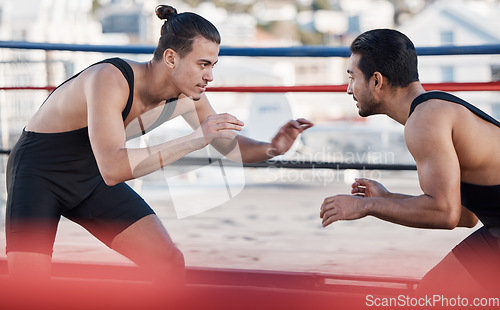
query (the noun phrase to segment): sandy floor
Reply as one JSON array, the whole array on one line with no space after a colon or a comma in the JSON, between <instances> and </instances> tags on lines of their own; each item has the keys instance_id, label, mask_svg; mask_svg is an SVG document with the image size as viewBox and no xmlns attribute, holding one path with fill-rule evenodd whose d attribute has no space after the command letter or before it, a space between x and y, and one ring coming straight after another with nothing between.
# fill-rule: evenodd
<instances>
[{"instance_id":1,"label":"sandy floor","mask_svg":"<svg viewBox=\"0 0 500 310\"><path fill-rule=\"evenodd\" d=\"M139 191L160 216L172 238L183 252L188 266L254 269L408 277L421 277L473 230L461 228L452 231L413 229L392 224L373 218L366 218L357 221L336 223L326 228L322 228L319 216L319 208L324 198L336 194L350 192L350 183L344 182L344 175L349 181L353 175L353 171L339 172L334 179L301 170L278 170L246 169L244 188L240 194L222 205L191 217L177 219L168 188L157 176L145 178ZM61 219L53 255L54 260L63 261L98 262L131 264L128 260L104 246L82 228L66 219ZM390 191L418 194L419 190L415 172L377 172L377 177ZM199 180L194 180L192 185L187 184L185 190L187 195L195 196L200 191ZM4 248L3 226L0 237L0 247Z\"/></svg>"}]
</instances>

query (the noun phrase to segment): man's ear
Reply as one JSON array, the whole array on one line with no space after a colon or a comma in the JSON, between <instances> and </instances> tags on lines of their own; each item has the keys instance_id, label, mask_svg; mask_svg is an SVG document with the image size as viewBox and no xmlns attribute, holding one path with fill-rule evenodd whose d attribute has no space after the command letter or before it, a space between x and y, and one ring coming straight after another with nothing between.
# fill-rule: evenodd
<instances>
[{"instance_id":1,"label":"man's ear","mask_svg":"<svg viewBox=\"0 0 500 310\"><path fill-rule=\"evenodd\" d=\"M174 68L176 64L177 60L177 56L178 54L173 50L169 48L165 50L163 54L163 59L166 65L170 67L170 68Z\"/></svg>"},{"instance_id":2,"label":"man's ear","mask_svg":"<svg viewBox=\"0 0 500 310\"><path fill-rule=\"evenodd\" d=\"M374 73L372 77L374 81L374 84L375 90L380 90L382 86L384 83L385 79L383 75L379 72L378 71Z\"/></svg>"}]
</instances>

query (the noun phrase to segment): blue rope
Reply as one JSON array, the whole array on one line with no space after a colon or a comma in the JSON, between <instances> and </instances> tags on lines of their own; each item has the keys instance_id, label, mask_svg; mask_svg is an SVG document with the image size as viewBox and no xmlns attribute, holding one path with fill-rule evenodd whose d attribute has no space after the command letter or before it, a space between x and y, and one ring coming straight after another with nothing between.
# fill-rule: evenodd
<instances>
[{"instance_id":1,"label":"blue rope","mask_svg":"<svg viewBox=\"0 0 500 310\"><path fill-rule=\"evenodd\" d=\"M265 57L349 57L350 52L348 47L311 46L281 47L270 48L230 47L222 46L220 52L219 56L242 56ZM25 49L70 51L97 52L119 54L152 54L156 46L146 45L126 45L122 46L114 45L98 45L76 44L45 43L37 42L10 41L0 41L0 48ZM479 55L500 54L500 44L490 44L489 45L459 46L417 47L417 52L419 56L458 55Z\"/></svg>"}]
</instances>

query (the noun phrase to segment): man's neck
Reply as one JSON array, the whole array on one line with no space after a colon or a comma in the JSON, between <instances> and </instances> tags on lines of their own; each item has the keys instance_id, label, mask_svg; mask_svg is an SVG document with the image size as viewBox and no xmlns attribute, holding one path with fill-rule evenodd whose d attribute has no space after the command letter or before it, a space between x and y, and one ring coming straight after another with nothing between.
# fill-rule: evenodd
<instances>
[{"instance_id":1,"label":"man's neck","mask_svg":"<svg viewBox=\"0 0 500 310\"><path fill-rule=\"evenodd\" d=\"M416 97L425 92L425 91L420 82L416 81L407 86L402 88L393 88L391 93L388 97L387 104L386 103L387 110L386 115L403 125L404 125L408 119L410 110L411 103Z\"/></svg>"},{"instance_id":2,"label":"man's neck","mask_svg":"<svg viewBox=\"0 0 500 310\"><path fill-rule=\"evenodd\" d=\"M180 94L176 90L172 88L173 84L170 81L170 77L168 72L163 72L164 68L160 67L158 64L154 64L154 60L144 63L143 78L143 82L139 84L139 95L145 105L155 105L165 100L178 97Z\"/></svg>"}]
</instances>

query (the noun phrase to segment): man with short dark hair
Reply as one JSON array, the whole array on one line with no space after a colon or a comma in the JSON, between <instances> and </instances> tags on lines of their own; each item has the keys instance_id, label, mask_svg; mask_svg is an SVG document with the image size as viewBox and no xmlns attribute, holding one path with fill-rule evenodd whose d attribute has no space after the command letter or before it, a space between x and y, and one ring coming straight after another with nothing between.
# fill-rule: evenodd
<instances>
[{"instance_id":1,"label":"man with short dark hair","mask_svg":"<svg viewBox=\"0 0 500 310\"><path fill-rule=\"evenodd\" d=\"M479 218L484 225L459 244L434 268L423 278L419 288L420 292L445 293L465 293L476 294L487 290L498 293L498 280L500 276L500 123L489 115L457 97L443 92L426 92L419 81L417 66L417 55L413 43L402 33L389 29L376 29L361 34L353 42L347 71L349 75L348 94L353 96L360 115L364 117L376 114L384 114L405 126L405 137L408 148L416 162L422 195L414 196L391 193L379 183L372 180L356 179L352 186L352 195L338 195L326 198L321 207L320 216L325 227L339 220L354 220L370 215L391 222L411 227L438 229L452 229L458 226L474 227Z\"/></svg>"}]
</instances>

